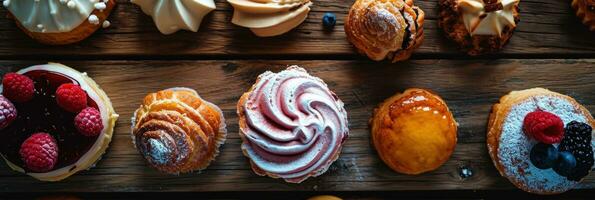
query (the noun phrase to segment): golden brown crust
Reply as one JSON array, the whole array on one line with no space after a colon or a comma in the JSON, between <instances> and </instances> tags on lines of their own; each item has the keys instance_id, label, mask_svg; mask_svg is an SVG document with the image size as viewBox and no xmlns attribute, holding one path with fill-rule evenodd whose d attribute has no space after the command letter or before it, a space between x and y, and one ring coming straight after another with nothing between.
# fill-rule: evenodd
<instances>
[{"instance_id":1,"label":"golden brown crust","mask_svg":"<svg viewBox=\"0 0 595 200\"><path fill-rule=\"evenodd\" d=\"M63 45L75 43L85 39L95 32L98 28L102 27L102 24L107 18L116 4L116 0L111 0L106 2L106 8L102 10L95 9L91 14L97 16L100 23L96 25L89 22L89 20L84 20L84 22L80 25L74 29L68 32L56 33L50 33L32 32L25 28L9 11L9 18L15 19L16 25L24 32L29 36L34 39L44 44L51 45Z\"/></svg>"},{"instance_id":2,"label":"golden brown crust","mask_svg":"<svg viewBox=\"0 0 595 200\"><path fill-rule=\"evenodd\" d=\"M224 120L221 111L216 107L200 98L193 90L175 90L171 89L149 94L145 97L141 106L135 113L135 117L132 134L137 148L147 160L149 165L161 171L172 174L183 173L206 168L218 153L218 148L225 138Z\"/></svg>"},{"instance_id":3,"label":"golden brown crust","mask_svg":"<svg viewBox=\"0 0 595 200\"><path fill-rule=\"evenodd\" d=\"M345 22L345 29L347 38L357 49L359 53L367 55L370 59L378 61L382 60L386 58L395 62L408 59L411 55L414 49L420 46L424 39L423 32L424 12L416 6L414 6L412 0L357 0L351 8Z\"/></svg>"},{"instance_id":4,"label":"golden brown crust","mask_svg":"<svg viewBox=\"0 0 595 200\"><path fill-rule=\"evenodd\" d=\"M397 94L389 98L379 105L370 121L372 142L380 157L389 167L398 172L406 174L419 174L437 169L439 167L448 160L455 148L457 141L457 126L455 121L445 102L438 95L426 90L413 88L407 90L401 94Z\"/></svg>"},{"instance_id":5,"label":"golden brown crust","mask_svg":"<svg viewBox=\"0 0 595 200\"><path fill-rule=\"evenodd\" d=\"M573 0L571 4L572 8L576 11L576 15L581 19L582 23L588 26L589 30L594 31L595 31L595 0Z\"/></svg>"},{"instance_id":6,"label":"golden brown crust","mask_svg":"<svg viewBox=\"0 0 595 200\"><path fill-rule=\"evenodd\" d=\"M502 31L501 36L475 35L471 36L466 28L462 17L458 7L458 0L440 0L439 5L440 10L439 25L445 33L446 37L458 44L460 49L466 52L470 55L478 55L488 53L496 52L503 48L508 42L514 31L515 27L506 26ZM515 5L513 11L514 20L516 25L520 21L518 5Z\"/></svg>"},{"instance_id":7,"label":"golden brown crust","mask_svg":"<svg viewBox=\"0 0 595 200\"><path fill-rule=\"evenodd\" d=\"M581 111L581 115L585 116L589 124L593 127L595 126L595 121L587 109L582 106L571 97L554 92L541 88L535 88L519 91L513 91L506 95L501 97L498 103L494 104L488 120L487 133L487 145L490 156L495 166L502 176L506 177L518 188L528 192L545 195L556 194L555 192L543 190L535 191L529 188L526 183L517 181L518 180L506 176L504 172L505 168L498 157L498 151L500 139L502 132L503 122L510 111L512 107L535 96L542 95L546 95L553 96L567 100L569 102Z\"/></svg>"}]
</instances>

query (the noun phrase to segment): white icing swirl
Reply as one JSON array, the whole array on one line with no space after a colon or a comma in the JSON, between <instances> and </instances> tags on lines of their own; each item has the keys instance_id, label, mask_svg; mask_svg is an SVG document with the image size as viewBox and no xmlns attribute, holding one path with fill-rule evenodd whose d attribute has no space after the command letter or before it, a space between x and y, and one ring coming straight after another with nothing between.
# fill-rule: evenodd
<instances>
[{"instance_id":1,"label":"white icing swirl","mask_svg":"<svg viewBox=\"0 0 595 200\"><path fill-rule=\"evenodd\" d=\"M77 27L90 17L91 13L96 9L105 9L105 1L95 0L6 0L2 3L20 23L24 27L31 32L56 33L65 32L69 32Z\"/></svg>"},{"instance_id":2,"label":"white icing swirl","mask_svg":"<svg viewBox=\"0 0 595 200\"><path fill-rule=\"evenodd\" d=\"M152 16L155 23L160 32L164 34L171 34L176 32L181 29L195 32L199 29L202 19L210 12L216 8L215 4L213 0L131 0L131 2L139 5L146 14Z\"/></svg>"},{"instance_id":3,"label":"white icing swirl","mask_svg":"<svg viewBox=\"0 0 595 200\"><path fill-rule=\"evenodd\" d=\"M500 36L505 26L510 26L511 28L516 26L513 13L516 5L518 5L520 0L499 0L502 6L502 10L487 12L485 6L484 0L458 0L458 6L462 9L463 15L463 20L466 28L471 35L495 35Z\"/></svg>"},{"instance_id":4,"label":"white icing swirl","mask_svg":"<svg viewBox=\"0 0 595 200\"><path fill-rule=\"evenodd\" d=\"M336 160L343 144L348 135L348 129L347 114L343 107L343 103L327 86L321 79L311 76L303 69L296 66L291 66L286 70L278 73L266 72L259 76L258 81L253 87L240 111L245 113L245 127L241 127L240 134L243 140L242 149L251 160L258 174L282 178L289 182L299 183L311 176L317 176L325 172L332 162Z\"/></svg>"}]
</instances>

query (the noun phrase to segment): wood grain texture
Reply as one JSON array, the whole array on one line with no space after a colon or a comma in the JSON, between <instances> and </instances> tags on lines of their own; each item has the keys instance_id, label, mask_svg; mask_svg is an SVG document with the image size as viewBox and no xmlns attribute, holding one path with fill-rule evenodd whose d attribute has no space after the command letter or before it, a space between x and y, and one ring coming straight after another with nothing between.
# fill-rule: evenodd
<instances>
[{"instance_id":1,"label":"wood grain texture","mask_svg":"<svg viewBox=\"0 0 595 200\"><path fill-rule=\"evenodd\" d=\"M463 61L451 60L419 60L393 64L364 61L296 61L288 60L266 61L255 60L239 61L67 61L63 63L88 73L107 92L120 116L110 148L96 167L56 183L45 183L12 171L2 164L0 168L0 192L67 192L152 191L333 191L456 190L509 190L515 188L504 178L499 176L492 164L485 145L485 133L488 114L492 104L509 91L537 87L543 87L572 96L588 108L591 112L595 112L595 59L573 60L517 60L504 59ZM267 70L278 71L291 64L298 64L324 80L346 104L350 125L350 136L340 157L325 174L316 178L311 178L301 184L289 184L279 180L257 176L251 171L247 159L241 154L235 105L241 94L249 88L258 75ZM146 166L142 158L133 147L129 133L131 115L146 93L177 86L194 87L205 99L218 105L223 109L229 131L228 138L215 162L203 172L173 176L162 174ZM402 175L392 171L379 160L369 140L368 120L374 107L384 99L409 87L419 87L433 89L446 100L460 126L458 138L459 142L453 155L447 163L435 171L417 176ZM16 70L36 63L29 61L0 61L0 74ZM468 179L459 178L458 171L461 166L471 167L475 175ZM595 174L591 174L579 187L583 188L595 188Z\"/></svg>"},{"instance_id":2,"label":"wood grain texture","mask_svg":"<svg viewBox=\"0 0 595 200\"><path fill-rule=\"evenodd\" d=\"M232 8L225 0L216 0L217 9L206 17L198 33L182 31L172 35L165 36L159 33L150 17L146 15L136 6L125 0L117 0L119 3L109 20L113 23L109 29L101 30L83 42L73 45L58 47L44 46L30 39L16 27L13 21L4 17L7 11L3 8L0 9L0 56L9 59L29 58L29 56L54 58L59 55L64 59L86 56L95 58L106 59L110 57L121 58L125 56L151 56L151 58L197 58L226 59L239 58L243 59L288 58L296 59L311 58L323 59L352 58L364 58L357 55L351 45L347 42L343 28L343 20L354 0L315 0L309 17L303 24L288 34L272 38L258 38L247 29L231 24ZM503 51L490 57L535 58L595 58L595 32L590 32L575 16L568 0L524 0L520 3L521 21L510 42ZM414 58L445 58L466 56L455 48L453 43L444 38L443 33L437 28L438 8L438 0L420 0L415 3L426 12L425 29L425 42L414 54ZM334 31L324 31L321 21L324 12L332 12L337 15L338 21Z\"/></svg>"}]
</instances>

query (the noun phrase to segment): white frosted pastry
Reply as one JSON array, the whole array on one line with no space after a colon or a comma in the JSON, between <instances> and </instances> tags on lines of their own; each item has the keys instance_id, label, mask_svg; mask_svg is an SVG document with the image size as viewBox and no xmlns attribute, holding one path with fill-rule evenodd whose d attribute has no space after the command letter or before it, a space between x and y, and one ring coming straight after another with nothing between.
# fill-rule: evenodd
<instances>
[{"instance_id":1,"label":"white frosted pastry","mask_svg":"<svg viewBox=\"0 0 595 200\"><path fill-rule=\"evenodd\" d=\"M249 28L258 36L263 37L270 37L283 34L291 30L301 24L307 17L312 3L308 0L227 0L234 8L234 14L232 19L232 23L241 26Z\"/></svg>"},{"instance_id":2,"label":"white frosted pastry","mask_svg":"<svg viewBox=\"0 0 595 200\"><path fill-rule=\"evenodd\" d=\"M115 5L115 0L4 0L3 5L10 12L9 17L13 18L17 21L17 25L31 37L43 43L50 44L67 44L77 42L89 36L99 28L109 26L109 22L106 19Z\"/></svg>"},{"instance_id":3,"label":"white frosted pastry","mask_svg":"<svg viewBox=\"0 0 595 200\"><path fill-rule=\"evenodd\" d=\"M172 34L182 29L196 32L199 28L203 18L210 12L216 8L215 4L213 0L131 0L131 2L140 6L144 13L153 17L154 22L161 33L166 34Z\"/></svg>"},{"instance_id":4,"label":"white frosted pastry","mask_svg":"<svg viewBox=\"0 0 595 200\"><path fill-rule=\"evenodd\" d=\"M515 7L519 2L521 0L501 0L499 4L494 4L496 8L489 8L484 2L484 0L459 0L458 5L463 12L462 13L463 19L465 26L471 35L501 35L502 31L506 26L515 27L514 12ZM494 11L490 10L492 9L497 9Z\"/></svg>"}]
</instances>

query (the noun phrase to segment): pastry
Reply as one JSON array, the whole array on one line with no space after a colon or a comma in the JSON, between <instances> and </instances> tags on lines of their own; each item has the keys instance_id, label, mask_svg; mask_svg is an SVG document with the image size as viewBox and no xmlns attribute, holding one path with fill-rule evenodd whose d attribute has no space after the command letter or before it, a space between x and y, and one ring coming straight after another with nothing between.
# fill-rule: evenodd
<instances>
[{"instance_id":1,"label":"pastry","mask_svg":"<svg viewBox=\"0 0 595 200\"><path fill-rule=\"evenodd\" d=\"M4 0L3 5L9 10L9 17L14 18L18 27L22 29L30 37L42 43L52 45L61 45L75 43L80 41L88 37L101 27L107 27L111 24L106 20L117 1L113 0L19 0Z\"/></svg>"},{"instance_id":2,"label":"pastry","mask_svg":"<svg viewBox=\"0 0 595 200\"><path fill-rule=\"evenodd\" d=\"M14 120L10 121L9 125L0 130L0 153L10 168L16 171L21 172L43 181L60 181L82 170L86 170L94 166L105 152L112 138L113 129L118 116L115 112L109 99L103 90L85 73L81 73L69 67L56 63L50 63L45 65L37 65L22 69L17 72L4 75L2 89L3 96L13 104L16 109ZM3 108L7 108L9 104L4 104Z\"/></svg>"},{"instance_id":3,"label":"pastry","mask_svg":"<svg viewBox=\"0 0 595 200\"><path fill-rule=\"evenodd\" d=\"M145 97L139 109L136 110L132 122L132 135L134 144L149 165L162 172L173 174L182 173L205 169L218 154L220 145L224 143L226 136L225 120L222 111L215 105L202 99L194 90L187 88L174 88L149 94Z\"/></svg>"},{"instance_id":4,"label":"pastry","mask_svg":"<svg viewBox=\"0 0 595 200\"><path fill-rule=\"evenodd\" d=\"M249 158L253 170L257 175L281 178L290 183L299 183L310 177L318 176L324 173L328 168L339 156L343 144L348 136L348 126L347 115L343 103L328 87L322 80L307 73L304 69L297 66L291 66L285 70L278 73L268 71L260 75L250 90L242 95L237 105L237 110L239 117L240 136L243 142L241 147L244 155Z\"/></svg>"},{"instance_id":5,"label":"pastry","mask_svg":"<svg viewBox=\"0 0 595 200\"><path fill-rule=\"evenodd\" d=\"M507 44L513 33L519 20L519 10L518 5L521 0L440 0L440 10L439 25L446 34L447 37L457 43L463 51L465 51L470 55L476 55L498 51Z\"/></svg>"},{"instance_id":6,"label":"pastry","mask_svg":"<svg viewBox=\"0 0 595 200\"><path fill-rule=\"evenodd\" d=\"M308 200L343 200L340 198L335 196L329 195L317 195L319 196L314 196L307 199Z\"/></svg>"},{"instance_id":7,"label":"pastry","mask_svg":"<svg viewBox=\"0 0 595 200\"><path fill-rule=\"evenodd\" d=\"M457 141L457 124L454 118L446 104L439 96L429 91L421 89L408 89L401 94L397 94L389 98L379 105L370 121L372 142L382 160L392 169L397 172L414 175L435 170L448 160L455 148Z\"/></svg>"},{"instance_id":8,"label":"pastry","mask_svg":"<svg viewBox=\"0 0 595 200\"><path fill-rule=\"evenodd\" d=\"M256 35L260 37L269 37L281 35L291 30L299 25L307 18L312 2L309 0L227 0L234 8L232 23L240 26L248 28Z\"/></svg>"},{"instance_id":9,"label":"pastry","mask_svg":"<svg viewBox=\"0 0 595 200\"><path fill-rule=\"evenodd\" d=\"M395 62L405 60L409 58L414 50L420 46L424 38L423 30L424 12L418 7L413 5L413 0L356 0L350 10L344 25L347 38L358 50L361 54L365 54L371 59L377 61L385 59Z\"/></svg>"},{"instance_id":10,"label":"pastry","mask_svg":"<svg viewBox=\"0 0 595 200\"><path fill-rule=\"evenodd\" d=\"M576 15L581 19L582 23L583 23L588 26L591 31L595 31L595 0L572 0L571 7L576 11Z\"/></svg>"},{"instance_id":11,"label":"pastry","mask_svg":"<svg viewBox=\"0 0 595 200\"><path fill-rule=\"evenodd\" d=\"M197 32L204 17L209 13L216 8L216 6L213 0L131 0L131 2L140 6L144 13L153 17L153 19L159 31L163 34L172 34L181 29L190 31Z\"/></svg>"},{"instance_id":12,"label":"pastry","mask_svg":"<svg viewBox=\"0 0 595 200\"><path fill-rule=\"evenodd\" d=\"M593 149L595 143L592 139L593 133L592 128L595 124L594 119L587 109L570 97L541 88L536 88L520 91L514 91L500 98L500 102L493 106L489 119L487 134L487 148L495 166L499 172L517 187L527 192L539 194L555 194L564 192L573 188L590 172L593 166Z\"/></svg>"}]
</instances>

